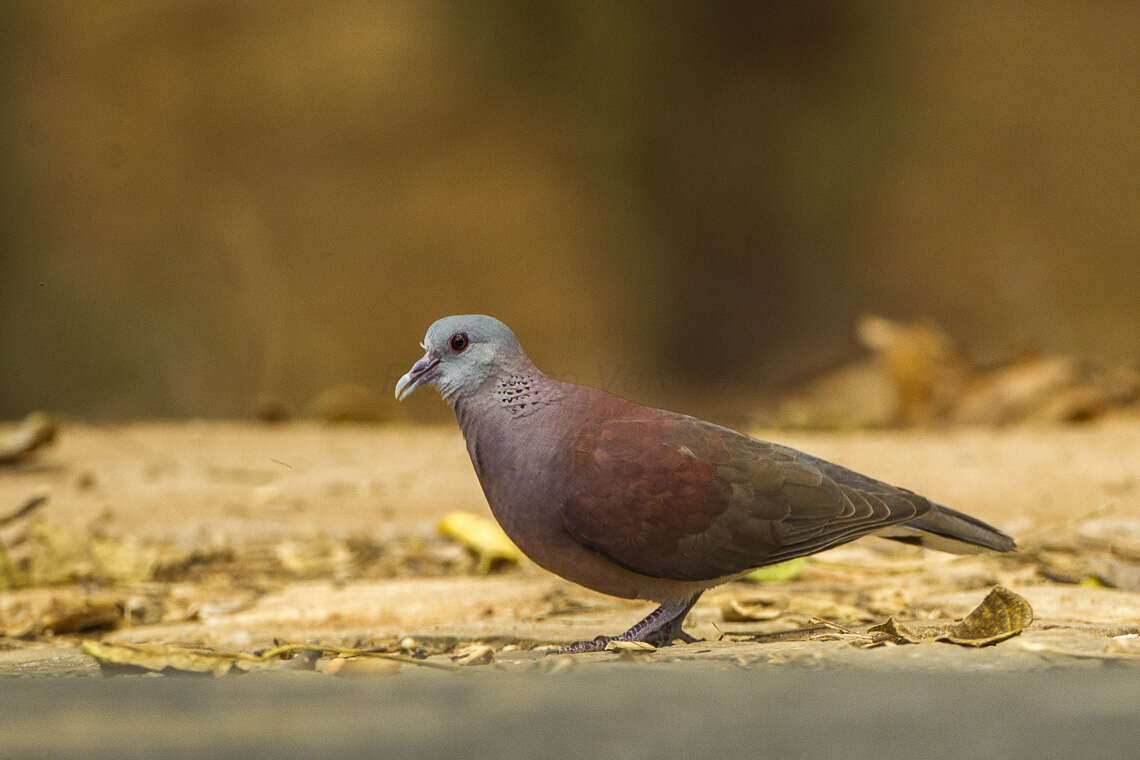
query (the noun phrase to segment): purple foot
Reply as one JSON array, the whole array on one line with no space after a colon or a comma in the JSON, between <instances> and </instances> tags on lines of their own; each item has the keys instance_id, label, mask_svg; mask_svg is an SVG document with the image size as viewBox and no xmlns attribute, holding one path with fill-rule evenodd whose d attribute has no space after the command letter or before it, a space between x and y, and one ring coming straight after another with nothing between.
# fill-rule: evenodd
<instances>
[{"instance_id":1,"label":"purple foot","mask_svg":"<svg viewBox=\"0 0 1140 760\"><path fill-rule=\"evenodd\" d=\"M681 626L685 617L700 595L699 593L685 602L662 605L621 635L615 636L598 636L591 640L579 641L551 652L557 654L573 654L605 650L609 643L615 641L643 641L659 647L671 645L677 638L686 643L694 643L700 640L683 631Z\"/></svg>"}]
</instances>

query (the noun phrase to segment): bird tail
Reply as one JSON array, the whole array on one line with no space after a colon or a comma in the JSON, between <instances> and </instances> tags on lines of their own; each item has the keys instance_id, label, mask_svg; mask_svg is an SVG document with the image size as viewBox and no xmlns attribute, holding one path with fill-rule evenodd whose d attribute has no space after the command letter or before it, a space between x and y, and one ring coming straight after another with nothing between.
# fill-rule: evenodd
<instances>
[{"instance_id":1,"label":"bird tail","mask_svg":"<svg viewBox=\"0 0 1140 760\"><path fill-rule=\"evenodd\" d=\"M890 539L956 554L973 554L988 550L1007 552L1017 548L1014 539L990 525L973 517L944 506L932 504L932 509L916 519L878 531L877 535Z\"/></svg>"}]
</instances>

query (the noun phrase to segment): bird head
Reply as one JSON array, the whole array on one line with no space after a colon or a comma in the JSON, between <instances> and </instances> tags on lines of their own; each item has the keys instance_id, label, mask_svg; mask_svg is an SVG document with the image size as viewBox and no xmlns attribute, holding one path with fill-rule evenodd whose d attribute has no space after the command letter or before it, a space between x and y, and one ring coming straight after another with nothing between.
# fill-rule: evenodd
<instances>
[{"instance_id":1,"label":"bird head","mask_svg":"<svg viewBox=\"0 0 1140 760\"><path fill-rule=\"evenodd\" d=\"M435 385L445 399L471 392L480 387L501 368L512 366L525 360L525 355L513 332L502 322L490 316L478 315L457 315L439 319L429 327L421 347L427 351L396 384L395 393L397 400L403 400L423 384Z\"/></svg>"}]
</instances>

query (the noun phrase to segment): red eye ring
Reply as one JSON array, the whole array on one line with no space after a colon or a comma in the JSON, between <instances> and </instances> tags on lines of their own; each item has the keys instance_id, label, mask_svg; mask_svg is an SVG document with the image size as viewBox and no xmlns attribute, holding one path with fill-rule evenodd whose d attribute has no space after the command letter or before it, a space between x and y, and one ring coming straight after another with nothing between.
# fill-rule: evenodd
<instances>
[{"instance_id":1,"label":"red eye ring","mask_svg":"<svg viewBox=\"0 0 1140 760\"><path fill-rule=\"evenodd\" d=\"M460 332L452 335L449 341L450 346L454 353L461 353L469 344L468 334Z\"/></svg>"}]
</instances>

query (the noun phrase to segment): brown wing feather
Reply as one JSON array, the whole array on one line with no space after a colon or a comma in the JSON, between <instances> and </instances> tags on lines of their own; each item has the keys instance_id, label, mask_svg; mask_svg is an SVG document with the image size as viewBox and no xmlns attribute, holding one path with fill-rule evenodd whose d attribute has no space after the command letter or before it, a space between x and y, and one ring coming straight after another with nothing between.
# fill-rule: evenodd
<instances>
[{"instance_id":1,"label":"brown wing feather","mask_svg":"<svg viewBox=\"0 0 1140 760\"><path fill-rule=\"evenodd\" d=\"M561 506L564 526L572 536L614 562L644 575L682 580L706 580L735 574L760 566L820 551L883 527L910 520L931 509L926 499L776 444L755 440L730 430L686 416L630 405L637 413L603 416L604 421L588 425L575 441L566 496Z\"/></svg>"}]
</instances>

